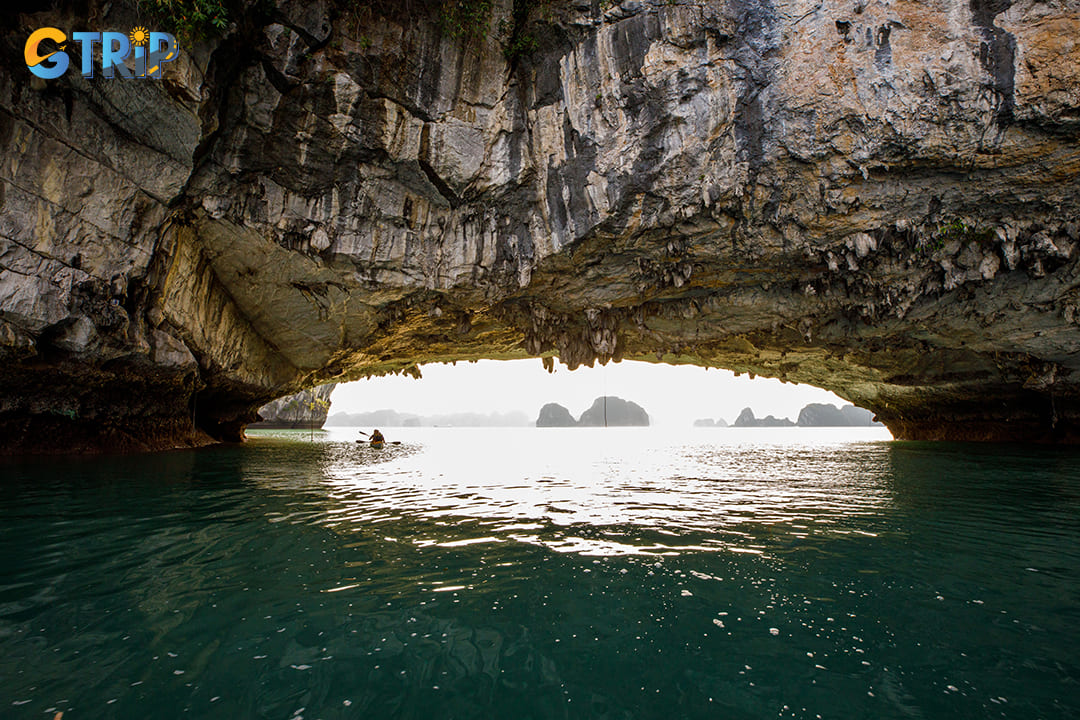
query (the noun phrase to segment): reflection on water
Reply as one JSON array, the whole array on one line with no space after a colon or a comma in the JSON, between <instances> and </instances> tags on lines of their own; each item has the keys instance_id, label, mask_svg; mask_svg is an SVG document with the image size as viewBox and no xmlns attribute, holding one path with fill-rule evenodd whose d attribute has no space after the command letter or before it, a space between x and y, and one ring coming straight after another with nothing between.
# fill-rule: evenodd
<instances>
[{"instance_id":1,"label":"reflection on water","mask_svg":"<svg viewBox=\"0 0 1080 720\"><path fill-rule=\"evenodd\" d=\"M1072 451L889 443L870 430L848 439L831 431L544 431L404 430L382 452L354 442L355 433L334 430L306 443L282 433L239 447L141 457L6 463L0 554L0 716L22 718L62 711L73 717L433 717L757 718L764 717L1065 717L1080 714L1080 602L1080 480Z\"/></svg>"},{"instance_id":2,"label":"reflection on water","mask_svg":"<svg viewBox=\"0 0 1080 720\"><path fill-rule=\"evenodd\" d=\"M698 433L690 440L670 434L651 444L656 431L585 432L572 430L520 433L429 432L421 455L409 451L412 446L396 447L375 465L358 464L355 450L343 444L329 448L321 472L332 489L326 495L340 506L328 508L327 522L338 527L372 527L387 522L406 529L412 543L523 542L584 555L675 555L681 551L722 550L761 553L865 529L857 518L872 516L889 500L886 473L889 445L879 442L837 442L834 434L818 433L805 438L788 432L787 443L760 443L760 437L739 435L744 442L725 445L704 442L710 436Z\"/></svg>"}]
</instances>

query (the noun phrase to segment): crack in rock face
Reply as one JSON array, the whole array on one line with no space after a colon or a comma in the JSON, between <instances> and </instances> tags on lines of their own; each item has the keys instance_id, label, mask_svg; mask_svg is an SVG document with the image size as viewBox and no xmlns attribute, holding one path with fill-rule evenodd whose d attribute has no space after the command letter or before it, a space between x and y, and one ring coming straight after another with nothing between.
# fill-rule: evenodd
<instances>
[{"instance_id":1,"label":"crack in rock face","mask_svg":"<svg viewBox=\"0 0 1080 720\"><path fill-rule=\"evenodd\" d=\"M82 77L75 71L45 82L25 70L22 45L36 27L80 28L88 14L111 27L130 28L140 16L134 4L91 2L30 13L5 12L0 75L0 422L5 451L151 449L239 439L262 405L306 388L386 373L416 374L422 362L539 357L573 367L629 359L719 367L823 387L875 413L899 438L1074 442L1080 435L1080 14L1070 3L1004 0L941 4L825 1L798 14L776 3L727 0L603 3L556 0L526 11L508 0L495 1L486 34L446 34L434 5L279 1L238 13L223 36L184 45L159 82Z\"/></svg>"}]
</instances>

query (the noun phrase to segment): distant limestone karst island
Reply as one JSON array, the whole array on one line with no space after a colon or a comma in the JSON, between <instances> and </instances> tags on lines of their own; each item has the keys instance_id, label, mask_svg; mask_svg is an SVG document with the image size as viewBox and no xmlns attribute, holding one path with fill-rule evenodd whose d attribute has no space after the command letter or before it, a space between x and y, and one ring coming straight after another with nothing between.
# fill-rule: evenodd
<instances>
[{"instance_id":1,"label":"distant limestone karst island","mask_svg":"<svg viewBox=\"0 0 1080 720\"><path fill-rule=\"evenodd\" d=\"M650 419L648 413L636 403L612 396L596 397L591 407L584 412L579 419L575 420L568 409L556 403L548 403L542 407L536 422L536 427L619 427L650 426Z\"/></svg>"},{"instance_id":2,"label":"distant limestone karst island","mask_svg":"<svg viewBox=\"0 0 1080 720\"><path fill-rule=\"evenodd\" d=\"M637 403L614 396L601 396L576 419L567 408L557 403L546 403L533 423L524 412L461 412L427 416L388 409L355 413L337 412L326 417L325 426L386 427L619 427L648 427L652 425L650 415ZM777 418L771 415L759 419L750 407L744 408L730 425L724 418L703 418L692 421L695 427L736 427L882 427L881 423L875 422L870 411L851 405L840 407L830 404L811 403L802 408L795 423L787 417ZM305 416L303 423L311 422Z\"/></svg>"},{"instance_id":3,"label":"distant limestone karst island","mask_svg":"<svg viewBox=\"0 0 1080 720\"><path fill-rule=\"evenodd\" d=\"M802 408L795 423L788 418L779 418L769 415L764 418L757 418L751 408L744 408L731 426L739 428L754 427L882 427L881 423L874 420L873 414L869 411L850 404L839 408L831 404L811 403ZM694 421L694 427L728 427L726 420L705 418Z\"/></svg>"},{"instance_id":4,"label":"distant limestone karst island","mask_svg":"<svg viewBox=\"0 0 1080 720\"><path fill-rule=\"evenodd\" d=\"M756 418L751 408L748 407L743 409L734 422L734 427L792 427L796 425L789 418L779 418L769 415L764 418Z\"/></svg>"},{"instance_id":5,"label":"distant limestone karst island","mask_svg":"<svg viewBox=\"0 0 1080 720\"><path fill-rule=\"evenodd\" d=\"M839 408L831 404L824 404L814 403L806 406L801 410L796 425L803 427L856 427L883 426L883 424L875 421L874 414L870 411L850 404Z\"/></svg>"}]
</instances>

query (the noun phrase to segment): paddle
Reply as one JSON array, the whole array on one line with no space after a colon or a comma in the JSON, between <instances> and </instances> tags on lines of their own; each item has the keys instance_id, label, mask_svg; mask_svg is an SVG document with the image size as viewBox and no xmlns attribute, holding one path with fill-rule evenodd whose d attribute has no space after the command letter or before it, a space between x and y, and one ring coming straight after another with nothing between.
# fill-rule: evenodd
<instances>
[{"instance_id":1,"label":"paddle","mask_svg":"<svg viewBox=\"0 0 1080 720\"><path fill-rule=\"evenodd\" d=\"M384 443L389 444L396 445L400 445L403 443L400 441L392 441L388 442L384 440ZM358 433L365 436L370 436L370 434L358 430ZM365 442L361 440L357 440L358 443Z\"/></svg>"}]
</instances>

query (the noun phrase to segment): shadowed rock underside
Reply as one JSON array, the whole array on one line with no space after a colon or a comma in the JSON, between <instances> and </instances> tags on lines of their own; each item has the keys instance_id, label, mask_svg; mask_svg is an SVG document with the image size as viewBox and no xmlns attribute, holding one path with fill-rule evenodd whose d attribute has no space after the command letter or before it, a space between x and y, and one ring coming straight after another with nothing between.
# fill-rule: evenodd
<instances>
[{"instance_id":1,"label":"shadowed rock underside","mask_svg":"<svg viewBox=\"0 0 1080 720\"><path fill-rule=\"evenodd\" d=\"M5 14L0 77L0 435L8 451L162 448L240 438L260 404L306 387L390 372L414 372L422 362L540 357L574 366L625 358L720 367L823 387L875 413L898 438L1075 442L1080 436L1080 251L1080 12L1064 1L805 2L552 0L529 10L498 0L485 39L445 36L434 4L279 3L238 16L223 37L186 48L161 81L34 79L22 63L22 43L37 26L84 29L87 7ZM89 2L95 24L126 29L141 19L132 5ZM526 32L536 48L509 61L503 47Z\"/></svg>"}]
</instances>

